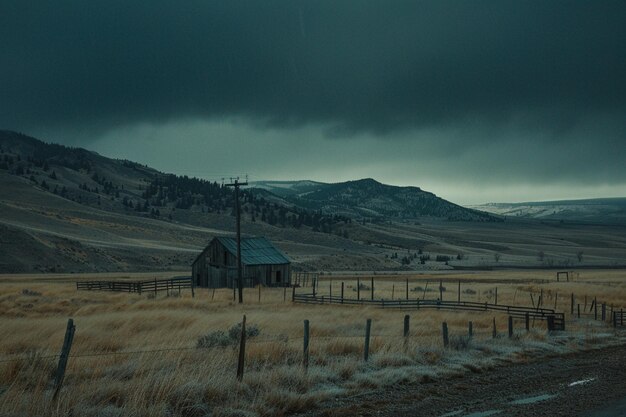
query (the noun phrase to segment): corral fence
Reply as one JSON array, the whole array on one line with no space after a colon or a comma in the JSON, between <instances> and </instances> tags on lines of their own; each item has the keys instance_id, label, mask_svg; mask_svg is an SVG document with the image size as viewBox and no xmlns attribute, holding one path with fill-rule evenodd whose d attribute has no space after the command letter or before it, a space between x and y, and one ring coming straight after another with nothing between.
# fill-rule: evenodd
<instances>
[{"instance_id":1,"label":"corral fence","mask_svg":"<svg viewBox=\"0 0 626 417\"><path fill-rule=\"evenodd\" d=\"M619 310L614 310L613 313L613 326L616 327L623 327L624 325L624 319L625 317L623 308Z\"/></svg>"},{"instance_id":2,"label":"corral fence","mask_svg":"<svg viewBox=\"0 0 626 417\"><path fill-rule=\"evenodd\" d=\"M575 308L575 299L573 293L571 296L571 313L572 317L582 318L587 319L600 320L604 322L610 321L614 327L623 326L623 308L616 307L612 304L608 304L604 302L599 302L596 297L589 299L585 295L583 304L577 303Z\"/></svg>"},{"instance_id":3,"label":"corral fence","mask_svg":"<svg viewBox=\"0 0 626 417\"><path fill-rule=\"evenodd\" d=\"M311 272L292 272L292 286L301 287L311 287L315 288L319 283L319 273Z\"/></svg>"},{"instance_id":4,"label":"corral fence","mask_svg":"<svg viewBox=\"0 0 626 417\"><path fill-rule=\"evenodd\" d=\"M192 295L194 295L194 289L191 277L175 277L167 279L160 279L137 281L80 281L76 282L76 290L125 292L142 294L143 293L156 293L164 291L168 294L178 291L178 293L185 289L191 289Z\"/></svg>"},{"instance_id":5,"label":"corral fence","mask_svg":"<svg viewBox=\"0 0 626 417\"><path fill-rule=\"evenodd\" d=\"M423 300L418 299L412 300L359 299L355 299L333 296L321 296L314 294L296 294L294 290L292 294L292 301L296 303L315 304L366 305L389 309L398 309L405 310L431 308L429 309L448 310L475 311L483 312L486 311L494 311L504 313L512 317L519 318L523 318L527 321L531 319L547 320L549 330L565 330L565 319L563 313L559 313L552 309L517 306L461 301Z\"/></svg>"}]
</instances>

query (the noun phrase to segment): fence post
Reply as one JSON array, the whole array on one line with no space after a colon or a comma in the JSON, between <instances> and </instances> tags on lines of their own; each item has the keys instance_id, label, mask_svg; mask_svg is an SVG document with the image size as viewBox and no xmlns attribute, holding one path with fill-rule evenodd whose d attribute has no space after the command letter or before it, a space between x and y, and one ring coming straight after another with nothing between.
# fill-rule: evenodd
<instances>
[{"instance_id":1,"label":"fence post","mask_svg":"<svg viewBox=\"0 0 626 417\"><path fill-rule=\"evenodd\" d=\"M556 312L557 307L558 295L558 291L555 292L555 298L554 309Z\"/></svg>"},{"instance_id":2,"label":"fence post","mask_svg":"<svg viewBox=\"0 0 626 417\"><path fill-rule=\"evenodd\" d=\"M303 356L303 365L305 369L305 372L308 368L309 364L309 320L304 320L304 335Z\"/></svg>"},{"instance_id":3,"label":"fence post","mask_svg":"<svg viewBox=\"0 0 626 417\"><path fill-rule=\"evenodd\" d=\"M366 322L365 345L364 343L364 361L368 362L369 356L370 334L371 332L371 319L367 319Z\"/></svg>"},{"instance_id":4,"label":"fence post","mask_svg":"<svg viewBox=\"0 0 626 417\"><path fill-rule=\"evenodd\" d=\"M461 280L459 280L458 283L458 302L460 305L461 299Z\"/></svg>"},{"instance_id":5,"label":"fence post","mask_svg":"<svg viewBox=\"0 0 626 417\"><path fill-rule=\"evenodd\" d=\"M493 324L492 337L495 339L497 337L496 322L495 316L493 319Z\"/></svg>"},{"instance_id":6,"label":"fence post","mask_svg":"<svg viewBox=\"0 0 626 417\"><path fill-rule=\"evenodd\" d=\"M443 291L442 280L440 280L439 290L440 294L439 300L442 301L443 301Z\"/></svg>"},{"instance_id":7,"label":"fence post","mask_svg":"<svg viewBox=\"0 0 626 417\"><path fill-rule=\"evenodd\" d=\"M597 304L597 297L594 297L594 319L596 320L598 319Z\"/></svg>"},{"instance_id":8,"label":"fence post","mask_svg":"<svg viewBox=\"0 0 626 417\"><path fill-rule=\"evenodd\" d=\"M295 301L295 297L296 287L297 286L293 285L292 290L292 302L294 302Z\"/></svg>"},{"instance_id":9,"label":"fence post","mask_svg":"<svg viewBox=\"0 0 626 417\"><path fill-rule=\"evenodd\" d=\"M405 315L404 318L404 322L403 335L406 341L409 335L410 323L410 317L409 315Z\"/></svg>"},{"instance_id":10,"label":"fence post","mask_svg":"<svg viewBox=\"0 0 626 417\"><path fill-rule=\"evenodd\" d=\"M261 300L261 285L259 282L258 289L258 301L260 304Z\"/></svg>"},{"instance_id":11,"label":"fence post","mask_svg":"<svg viewBox=\"0 0 626 417\"><path fill-rule=\"evenodd\" d=\"M73 323L73 319L69 318L67 324L66 331L63 344L60 355L57 370L55 376L55 383L54 381L55 389L53 399L56 399L61 388L71 348L75 331L75 327Z\"/></svg>"},{"instance_id":12,"label":"fence post","mask_svg":"<svg viewBox=\"0 0 626 417\"><path fill-rule=\"evenodd\" d=\"M444 348L447 348L449 346L449 342L448 327L446 322L443 322L442 324L443 342Z\"/></svg>"},{"instance_id":13,"label":"fence post","mask_svg":"<svg viewBox=\"0 0 626 417\"><path fill-rule=\"evenodd\" d=\"M240 340L240 346L238 359L237 370L237 380L241 382L243 378L244 370L245 353L246 331L246 317L244 314L243 319Z\"/></svg>"},{"instance_id":14,"label":"fence post","mask_svg":"<svg viewBox=\"0 0 626 417\"><path fill-rule=\"evenodd\" d=\"M394 300L395 292L395 284L392 284L392 294L391 299Z\"/></svg>"},{"instance_id":15,"label":"fence post","mask_svg":"<svg viewBox=\"0 0 626 417\"><path fill-rule=\"evenodd\" d=\"M510 316L508 318L508 334L509 338L512 338L513 336L513 318L514 317Z\"/></svg>"},{"instance_id":16,"label":"fence post","mask_svg":"<svg viewBox=\"0 0 626 417\"><path fill-rule=\"evenodd\" d=\"M498 303L498 287L495 287L495 305L499 304Z\"/></svg>"},{"instance_id":17,"label":"fence post","mask_svg":"<svg viewBox=\"0 0 626 417\"><path fill-rule=\"evenodd\" d=\"M409 280L410 279L406 278L406 299L408 302L409 298Z\"/></svg>"},{"instance_id":18,"label":"fence post","mask_svg":"<svg viewBox=\"0 0 626 417\"><path fill-rule=\"evenodd\" d=\"M360 278L357 278L357 300L361 301L360 300Z\"/></svg>"},{"instance_id":19,"label":"fence post","mask_svg":"<svg viewBox=\"0 0 626 417\"><path fill-rule=\"evenodd\" d=\"M575 294L571 293L571 314L573 317L574 313L574 295Z\"/></svg>"},{"instance_id":20,"label":"fence post","mask_svg":"<svg viewBox=\"0 0 626 417\"><path fill-rule=\"evenodd\" d=\"M530 319L529 314L527 311L525 314L525 327L526 331L529 331L530 329Z\"/></svg>"},{"instance_id":21,"label":"fence post","mask_svg":"<svg viewBox=\"0 0 626 417\"><path fill-rule=\"evenodd\" d=\"M374 279L372 276L371 281L371 300L374 300Z\"/></svg>"},{"instance_id":22,"label":"fence post","mask_svg":"<svg viewBox=\"0 0 626 417\"><path fill-rule=\"evenodd\" d=\"M469 338L472 338L473 336L473 323L474 322L470 321L468 323L468 334Z\"/></svg>"},{"instance_id":23,"label":"fence post","mask_svg":"<svg viewBox=\"0 0 626 417\"><path fill-rule=\"evenodd\" d=\"M344 283L342 280L341 285L341 304L343 304L344 300Z\"/></svg>"},{"instance_id":24,"label":"fence post","mask_svg":"<svg viewBox=\"0 0 626 417\"><path fill-rule=\"evenodd\" d=\"M157 292L157 280L155 277L154 283L155 289L154 287L155 298L156 300Z\"/></svg>"}]
</instances>

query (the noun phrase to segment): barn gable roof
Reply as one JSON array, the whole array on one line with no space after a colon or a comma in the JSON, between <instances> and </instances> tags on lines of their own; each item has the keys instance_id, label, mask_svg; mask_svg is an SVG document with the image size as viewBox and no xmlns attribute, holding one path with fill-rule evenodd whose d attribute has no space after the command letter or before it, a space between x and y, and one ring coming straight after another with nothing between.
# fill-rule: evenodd
<instances>
[{"instance_id":1,"label":"barn gable roof","mask_svg":"<svg viewBox=\"0 0 626 417\"><path fill-rule=\"evenodd\" d=\"M241 238L241 245L242 263L246 265L269 265L290 264L289 259L272 244L269 240L264 237L253 237L251 238ZM237 257L237 242L236 238L222 237L215 238L222 243L227 250L234 256Z\"/></svg>"}]
</instances>

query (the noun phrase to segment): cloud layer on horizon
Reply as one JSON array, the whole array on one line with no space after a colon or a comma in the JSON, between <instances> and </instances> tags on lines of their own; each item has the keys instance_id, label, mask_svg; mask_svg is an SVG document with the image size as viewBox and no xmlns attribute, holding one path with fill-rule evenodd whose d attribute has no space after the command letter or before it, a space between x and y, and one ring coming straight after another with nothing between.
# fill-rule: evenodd
<instances>
[{"instance_id":1,"label":"cloud layer on horizon","mask_svg":"<svg viewBox=\"0 0 626 417\"><path fill-rule=\"evenodd\" d=\"M101 137L119 137L119 145L133 139L119 134L140 125L181 126L187 121L225 125L242 123L261 140L271 131L292 132L293 141L306 140L297 135L313 128L319 145L332 149L331 141L348 141L368 148L369 155L381 154L383 164L412 155L422 165L428 162L422 152L390 154L384 148L429 149L429 157L440 162L439 171L466 172L479 179L490 175L524 177L524 181L539 182L557 178L564 183L626 184L626 171L623 167L626 145L626 9L624 1L507 2L503 1L306 1L302 0L150 2L112 0L2 2L0 12L0 126L86 145ZM198 131L190 141L201 147ZM291 152L286 141L279 152ZM436 156L445 143L447 152Z\"/></svg>"}]
</instances>

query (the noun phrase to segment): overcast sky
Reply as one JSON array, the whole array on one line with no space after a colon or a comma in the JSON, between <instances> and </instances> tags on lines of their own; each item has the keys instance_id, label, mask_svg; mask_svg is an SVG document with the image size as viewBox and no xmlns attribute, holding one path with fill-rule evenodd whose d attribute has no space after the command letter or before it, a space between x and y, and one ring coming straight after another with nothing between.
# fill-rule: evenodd
<instances>
[{"instance_id":1,"label":"overcast sky","mask_svg":"<svg viewBox=\"0 0 626 417\"><path fill-rule=\"evenodd\" d=\"M131 159L170 172L213 178L249 173L252 179L310 179L332 182L368 177L391 184L419 186L460 204L626 195L626 1L426 1L306 0L144 1L115 0L37 1L0 0L0 128L20 131L42 139L93 149L104 155Z\"/></svg>"}]
</instances>

